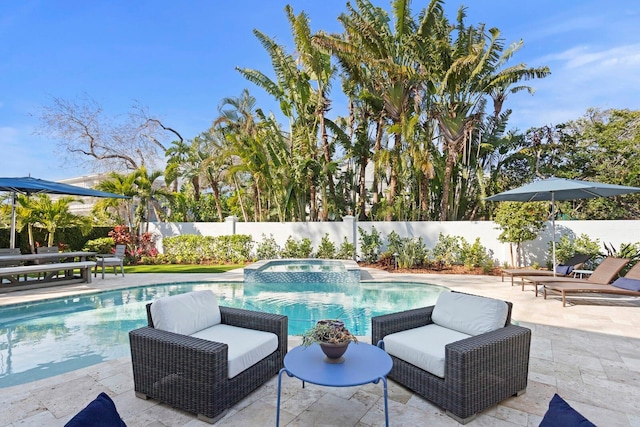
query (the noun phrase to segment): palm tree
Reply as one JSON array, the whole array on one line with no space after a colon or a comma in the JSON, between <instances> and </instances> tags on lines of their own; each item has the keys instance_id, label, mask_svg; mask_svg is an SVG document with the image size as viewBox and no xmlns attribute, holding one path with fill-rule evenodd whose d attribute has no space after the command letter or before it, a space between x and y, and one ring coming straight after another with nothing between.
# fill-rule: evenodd
<instances>
[{"instance_id":1,"label":"palm tree","mask_svg":"<svg viewBox=\"0 0 640 427\"><path fill-rule=\"evenodd\" d=\"M504 66L522 46L522 41L513 44L505 49L498 29L492 28L485 32L484 24L477 27L464 25L465 8L461 7L458 13L456 26L450 26L448 42L439 44L438 61L430 62L435 94L435 99L431 113L436 122L442 142L442 150L445 154L445 165L442 183L442 197L440 209L440 220L457 219L452 211L454 172L464 149L470 149L471 135L481 121L483 114L484 101L487 96L494 96L494 116L499 116L505 93L521 90L525 87L508 88L519 81L545 77L550 73L548 67L528 67L524 64L504 68ZM424 34L428 37L435 36L441 38L440 34ZM451 37L453 32L457 33L455 40Z\"/></svg>"},{"instance_id":2,"label":"palm tree","mask_svg":"<svg viewBox=\"0 0 640 427\"><path fill-rule=\"evenodd\" d=\"M106 211L110 209L116 210L115 211L118 222L124 221L130 230L138 230L134 215L133 207L135 202L134 197L138 195L138 190L136 182L138 175L135 171L129 174L123 174L116 172L111 172L106 179L96 185L96 189L129 197L128 199L102 199L96 203L94 209Z\"/></svg>"},{"instance_id":3,"label":"palm tree","mask_svg":"<svg viewBox=\"0 0 640 427\"><path fill-rule=\"evenodd\" d=\"M289 120L288 145L290 150L289 154L294 161L294 173L303 173L296 185L301 188L294 193L298 199L295 203L299 206L309 204L309 217L313 222L318 218L317 189L320 182L319 176L322 169L319 164L316 142L318 131L318 123L316 119L317 103L309 74L297 66L297 61L280 46L257 29L254 33L269 55L276 75L275 82L260 71L249 69L237 69L245 78L264 89L278 101L282 112ZM299 215L304 220L304 209Z\"/></svg>"},{"instance_id":4,"label":"palm tree","mask_svg":"<svg viewBox=\"0 0 640 427\"><path fill-rule=\"evenodd\" d=\"M331 87L331 82L336 71L331 62L331 55L329 51L321 48L316 44L312 43L312 34L310 29L308 16L303 12L296 17L291 6L287 5L285 9L289 20L300 62L304 70L316 84L315 92L313 98L315 104L313 112L320 133L323 169L325 180L328 186L329 196L326 192L326 187L322 184L322 212L321 219L326 221L329 216L329 205L336 203L335 185L332 174L335 170L335 164L332 160L332 154L333 150L329 142L326 113L330 106L330 101L327 97Z\"/></svg>"},{"instance_id":5,"label":"palm tree","mask_svg":"<svg viewBox=\"0 0 640 427\"><path fill-rule=\"evenodd\" d=\"M33 252L34 246L32 227L41 228L47 230L47 246L53 246L55 237L56 229L78 226L84 234L91 229L91 221L89 217L76 215L72 214L69 209L71 203L77 202L82 203L82 200L69 196L64 196L59 198L54 201L46 194L39 194L31 197L21 196L18 197L20 208L18 212L21 219L21 229L27 224L29 235L29 242Z\"/></svg>"},{"instance_id":6,"label":"palm tree","mask_svg":"<svg viewBox=\"0 0 640 427\"><path fill-rule=\"evenodd\" d=\"M150 210L153 209L156 219L161 221L161 215L159 207L159 198L163 198L168 199L172 197L172 193L165 187L156 184L157 180L163 176L163 172L158 170L150 173L147 171L146 167L142 166L135 172L137 175L135 182L137 189L137 194L140 202L138 208L140 215L145 222L145 228L144 232L148 232L149 226Z\"/></svg>"},{"instance_id":7,"label":"palm tree","mask_svg":"<svg viewBox=\"0 0 640 427\"><path fill-rule=\"evenodd\" d=\"M331 36L321 33L315 39L318 44L328 49L338 57L341 64L366 90L368 96L377 99L381 103L385 118L389 123L387 130L392 136L392 143L386 155L374 155L379 159L386 159L390 173L388 195L386 204L388 208L393 206L400 186L399 179L402 167L401 155L405 147L403 137L408 132L412 122L411 117L415 114L416 98L426 76L416 66L416 25L411 16L410 2L405 0L396 0L391 3L395 20L392 29L388 14L384 9L375 6L368 0L355 0L357 9L347 4L348 13L340 15L339 19L345 29L344 36ZM385 217L389 220L393 217L392 209L386 209Z\"/></svg>"}]
</instances>

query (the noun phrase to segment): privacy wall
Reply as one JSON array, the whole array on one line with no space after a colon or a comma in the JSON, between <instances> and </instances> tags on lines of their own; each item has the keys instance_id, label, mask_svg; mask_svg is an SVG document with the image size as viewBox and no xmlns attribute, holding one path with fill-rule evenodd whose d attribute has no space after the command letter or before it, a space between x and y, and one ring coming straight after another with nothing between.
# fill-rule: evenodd
<instances>
[{"instance_id":1,"label":"privacy wall","mask_svg":"<svg viewBox=\"0 0 640 427\"><path fill-rule=\"evenodd\" d=\"M209 236L240 234L251 235L255 242L260 242L265 237L273 237L280 247L283 247L289 235L299 240L305 237L309 238L315 250L326 233L338 248L345 238L355 245L357 254L360 255L359 226L369 234L373 226L378 231L386 245L386 236L393 231L404 237L421 237L428 248L432 248L438 240L439 234L463 237L472 244L479 237L482 245L492 252L497 264L501 265L506 262L510 262L509 244L501 244L497 238L500 233L498 226L492 221L461 221L449 222L427 221L367 222L358 222L353 216L346 216L343 221L331 222L239 222L236 217L228 217L225 222L211 223L150 223L150 230L156 237L156 245L162 253L162 238L184 234L195 234ZM640 241L640 221L556 221L556 242L562 235L577 236L584 234L603 243L612 244L617 248L623 243L634 243ZM539 262L543 266L546 262L546 252L552 237L550 222L537 240L523 243L526 258L525 263Z\"/></svg>"}]
</instances>

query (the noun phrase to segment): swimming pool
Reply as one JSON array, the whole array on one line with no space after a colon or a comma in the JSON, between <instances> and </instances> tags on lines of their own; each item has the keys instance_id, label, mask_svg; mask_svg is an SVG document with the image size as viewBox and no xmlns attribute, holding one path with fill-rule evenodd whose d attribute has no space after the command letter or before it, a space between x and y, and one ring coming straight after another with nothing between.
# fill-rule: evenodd
<instances>
[{"instance_id":1,"label":"swimming pool","mask_svg":"<svg viewBox=\"0 0 640 427\"><path fill-rule=\"evenodd\" d=\"M443 287L416 283L374 283L364 282L357 285L302 284L280 283L259 284L186 282L128 288L0 307L0 388L7 387L53 376L129 355L128 331L146 325L146 304L160 297L197 290L210 289L215 293L221 305L287 315L289 319L289 335L300 335L319 319L340 318L352 333L362 336L370 335L370 317L378 315L434 304Z\"/></svg>"},{"instance_id":2,"label":"swimming pool","mask_svg":"<svg viewBox=\"0 0 640 427\"><path fill-rule=\"evenodd\" d=\"M359 283L361 275L359 265L353 260L304 259L303 259L278 259L274 260L262 260L245 267L244 272L244 283L332 283L355 284Z\"/></svg>"}]
</instances>

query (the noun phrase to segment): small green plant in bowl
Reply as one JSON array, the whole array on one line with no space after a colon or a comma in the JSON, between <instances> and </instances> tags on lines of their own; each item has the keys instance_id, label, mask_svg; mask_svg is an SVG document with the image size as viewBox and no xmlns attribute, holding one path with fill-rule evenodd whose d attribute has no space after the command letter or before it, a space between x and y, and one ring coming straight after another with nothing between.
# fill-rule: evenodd
<instances>
[{"instance_id":1,"label":"small green plant in bowl","mask_svg":"<svg viewBox=\"0 0 640 427\"><path fill-rule=\"evenodd\" d=\"M342 321L330 319L325 319L317 322L315 326L310 329L303 334L303 346L309 346L314 343L324 343L337 344L353 342L357 342L357 337L349 332Z\"/></svg>"},{"instance_id":2,"label":"small green plant in bowl","mask_svg":"<svg viewBox=\"0 0 640 427\"><path fill-rule=\"evenodd\" d=\"M344 322L337 320L327 319L318 321L315 326L303 334L303 345L308 347L314 343L318 343L323 352L326 356L325 361L329 363L341 363L344 361L343 354L347 351L348 345L352 342L357 343L357 337L349 332L344 326Z\"/></svg>"}]
</instances>

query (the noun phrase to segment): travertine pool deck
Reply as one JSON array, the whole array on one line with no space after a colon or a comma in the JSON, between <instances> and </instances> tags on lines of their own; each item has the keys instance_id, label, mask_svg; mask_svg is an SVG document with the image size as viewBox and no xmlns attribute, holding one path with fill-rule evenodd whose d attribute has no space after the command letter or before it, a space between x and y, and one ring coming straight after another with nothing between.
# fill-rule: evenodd
<instances>
[{"instance_id":1,"label":"travertine pool deck","mask_svg":"<svg viewBox=\"0 0 640 427\"><path fill-rule=\"evenodd\" d=\"M572 299L573 305L563 308L558 298L534 298L533 289L523 291L498 277L450 275L408 275L390 274L376 270L363 270L363 280L427 282L458 290L513 301L513 319L533 331L528 389L524 395L508 399L478 415L468 426L535 426L539 424L553 394L557 393L598 426L640 426L640 298L588 298ZM102 391L110 394L127 426L208 426L191 415L151 400L141 400L134 396L131 365L127 357L28 384L0 389L0 426L61 426ZM281 426L384 426L381 384L347 388L329 388L307 384L303 390L300 381L284 376ZM222 281L242 280L242 269L218 275L204 274L130 274L125 277L110 275L95 279L92 284L50 288L0 294L0 305L91 291L158 283L210 280ZM391 426L454 426L459 425L441 410L390 380L389 385L389 415ZM277 375L233 408L216 426L275 426L277 388ZM290 337L289 349L299 344L299 337Z\"/></svg>"}]
</instances>

